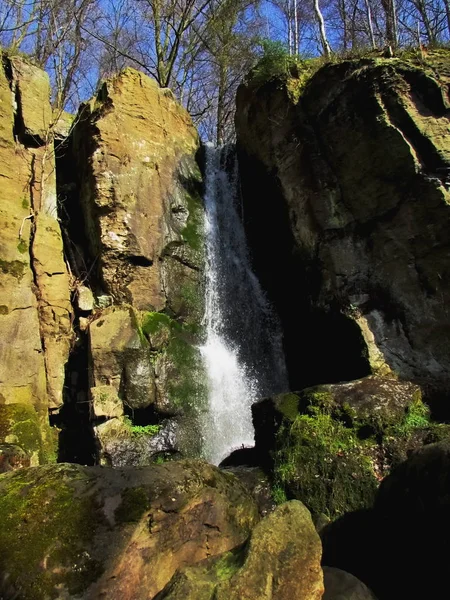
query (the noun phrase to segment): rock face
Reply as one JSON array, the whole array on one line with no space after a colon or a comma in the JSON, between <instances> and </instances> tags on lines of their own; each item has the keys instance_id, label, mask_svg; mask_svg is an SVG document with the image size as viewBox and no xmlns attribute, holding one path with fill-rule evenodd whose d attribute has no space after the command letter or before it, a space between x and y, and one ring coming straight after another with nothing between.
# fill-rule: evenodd
<instances>
[{"instance_id":1,"label":"rock face","mask_svg":"<svg viewBox=\"0 0 450 600\"><path fill-rule=\"evenodd\" d=\"M245 549L240 551L235 551L184 570L177 574L164 590L157 596L157 600L259 600L263 598L269 600L319 600L323 593L323 578L320 564L321 550L320 541L312 523L310 515L306 508L298 501L293 501L280 506L256 526Z\"/></svg>"},{"instance_id":2,"label":"rock face","mask_svg":"<svg viewBox=\"0 0 450 600\"><path fill-rule=\"evenodd\" d=\"M62 237L57 215L53 138L49 80L45 73L18 57L4 58L0 72L0 174L2 181L0 211L0 328L2 342L0 346L0 442L19 445L34 465L51 460L54 451L48 423L48 410L57 410L62 404L64 369L72 339L70 293L70 281L63 255Z\"/></svg>"},{"instance_id":3,"label":"rock face","mask_svg":"<svg viewBox=\"0 0 450 600\"><path fill-rule=\"evenodd\" d=\"M146 600L155 596L171 578L175 570L228 551L244 542L258 519L257 507L236 478L204 463L180 461L139 469L113 469L63 464L20 470L0 477L0 594L4 599L20 597L24 600L43 600L49 597L95 599L106 597L112 600ZM316 553L320 552L320 545L315 541Z\"/></svg>"},{"instance_id":4,"label":"rock face","mask_svg":"<svg viewBox=\"0 0 450 600\"><path fill-rule=\"evenodd\" d=\"M104 292L112 296L115 303L129 303L139 310L150 311L170 310L174 314L193 319L197 306L190 305L199 283L198 273L201 263L201 243L202 211L198 193L201 176L195 158L199 145L198 135L187 112L176 102L170 90L161 90L153 80L134 70L128 69L104 84L97 96L81 108L74 131L75 151L80 170L81 194L90 252L96 260Z\"/></svg>"},{"instance_id":5,"label":"rock face","mask_svg":"<svg viewBox=\"0 0 450 600\"><path fill-rule=\"evenodd\" d=\"M423 445L450 438L449 426L430 422L428 407L422 402L420 388L416 385L387 377L371 376L357 381L312 387L297 393L282 394L253 405L256 451L266 466L274 472L276 493L297 498L306 504L316 519L323 515L334 518L349 511L372 507L378 482L406 458L409 454Z\"/></svg>"},{"instance_id":6,"label":"rock face","mask_svg":"<svg viewBox=\"0 0 450 600\"><path fill-rule=\"evenodd\" d=\"M315 383L357 378L370 372L385 374L392 370L403 378L423 383L438 394L447 388L450 361L449 322L446 304L450 283L448 234L450 147L448 142L450 61L448 50L430 52L425 63L419 66L412 60L371 58L326 65L311 76L305 86L305 77L242 86L238 92L237 127L246 214L258 273L278 307L285 327L289 369L296 389ZM265 244L257 239L281 239L280 244ZM300 358L298 339L307 350Z\"/></svg>"},{"instance_id":7,"label":"rock face","mask_svg":"<svg viewBox=\"0 0 450 600\"><path fill-rule=\"evenodd\" d=\"M139 455L145 465L160 451L180 451L189 456L200 454L195 418L203 399L201 360L197 345L201 337L201 320L203 313L203 228L202 179L196 160L200 140L188 114L175 100L170 91L160 89L155 81L132 69L127 69L103 84L97 96L81 107L72 130L67 156L60 161L60 187L68 217L67 227L73 241L71 263L80 283L77 295L80 339L85 341L89 354L89 397L101 462L123 466L127 453L133 465ZM122 421L125 413L137 427L158 425L168 417L176 420L159 438L145 441L145 452L142 445L144 433L134 437ZM116 420L110 424L99 424L105 418ZM78 169L74 177L71 161L75 161ZM113 432L120 435L116 445ZM76 403L76 390L70 402Z\"/></svg>"},{"instance_id":8,"label":"rock face","mask_svg":"<svg viewBox=\"0 0 450 600\"><path fill-rule=\"evenodd\" d=\"M400 465L382 482L373 507L369 510L350 513L326 527L321 534L324 548L323 563L352 573L371 588L379 600L434 598L445 597L448 589L447 567L449 554L449 539L450 531L448 486L450 449L448 441L429 445L413 453L408 460Z\"/></svg>"}]
</instances>

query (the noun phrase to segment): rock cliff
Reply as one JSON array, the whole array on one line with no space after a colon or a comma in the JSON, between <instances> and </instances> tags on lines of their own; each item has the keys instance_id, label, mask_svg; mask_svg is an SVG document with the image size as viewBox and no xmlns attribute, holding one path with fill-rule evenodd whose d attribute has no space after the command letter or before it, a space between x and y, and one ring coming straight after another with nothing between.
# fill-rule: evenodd
<instances>
[{"instance_id":1,"label":"rock cliff","mask_svg":"<svg viewBox=\"0 0 450 600\"><path fill-rule=\"evenodd\" d=\"M49 429L49 411L60 430L59 457L86 463L99 459L109 464L148 464L156 453L179 452L192 456L200 452L195 418L204 396L199 350L203 304L203 231L202 178L196 158L200 141L187 112L176 102L170 90L161 90L156 83L131 68L103 83L97 96L81 106L77 116L51 113L49 76L22 58L5 56L0 74L0 172L2 176L0 314L2 336L0 390L0 443L15 445L17 460L38 464L55 458L57 429Z\"/></svg>"},{"instance_id":2,"label":"rock cliff","mask_svg":"<svg viewBox=\"0 0 450 600\"><path fill-rule=\"evenodd\" d=\"M0 327L2 340L0 346L0 443L15 444L25 450L32 465L51 460L55 453L55 446L48 422L48 410L58 410L63 402L64 368L68 357L72 338L70 292L70 277L64 260L62 238L57 216L55 161L53 141L53 117L50 102L50 88L48 76L40 70L18 57L10 58L4 56L0 73L0 175L1 179L0 228Z\"/></svg>"},{"instance_id":3,"label":"rock cliff","mask_svg":"<svg viewBox=\"0 0 450 600\"><path fill-rule=\"evenodd\" d=\"M262 84L251 81L239 89L236 123L243 181L244 209L258 273L279 310L284 325L288 364L294 389L308 385L357 378L372 373L397 376L423 385L436 410L446 411L444 400L449 383L450 349L447 301L450 286L448 229L450 192L449 98L450 56L447 50L430 51L426 58L369 58L326 65L307 78L302 72Z\"/></svg>"},{"instance_id":4,"label":"rock cliff","mask_svg":"<svg viewBox=\"0 0 450 600\"><path fill-rule=\"evenodd\" d=\"M195 455L199 453L196 414L202 401L202 384L200 356L195 344L200 339L203 308L203 230L202 179L196 158L199 147L198 135L187 112L176 102L170 90L162 89L148 77L132 69L127 69L103 84L96 96L81 107L74 123L66 151L59 161L62 205L65 209L71 261L77 277L78 295L77 327L80 341L88 355L89 378L82 385L89 388L88 401L102 462L116 466L128 464L148 464L153 455L166 451ZM75 385L68 402L76 405L79 391ZM73 369L77 376L87 365L74 364ZM83 296L86 292L92 299L86 303Z\"/></svg>"}]
</instances>

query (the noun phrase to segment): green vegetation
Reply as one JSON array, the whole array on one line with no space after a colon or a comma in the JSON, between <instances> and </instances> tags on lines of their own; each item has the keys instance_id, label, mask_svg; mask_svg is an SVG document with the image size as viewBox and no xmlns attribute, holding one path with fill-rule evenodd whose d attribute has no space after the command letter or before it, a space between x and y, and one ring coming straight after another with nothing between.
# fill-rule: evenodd
<instances>
[{"instance_id":1,"label":"green vegetation","mask_svg":"<svg viewBox=\"0 0 450 600\"><path fill-rule=\"evenodd\" d=\"M78 475L78 466L61 465L50 469L42 468L38 471L25 469L3 476L0 480L0 547L6 550L0 554L0 571L8 574L12 583L21 576L20 597L24 600L41 600L58 597L58 588L67 587L70 596L81 594L100 574L99 565L91 559L86 549L95 534L96 527L102 517L93 499L79 498L66 480L66 476ZM29 573L28 577L23 577L23 573Z\"/></svg>"},{"instance_id":2,"label":"green vegetation","mask_svg":"<svg viewBox=\"0 0 450 600\"><path fill-rule=\"evenodd\" d=\"M152 350L152 357L155 367L163 371L165 380L163 384L168 394L168 401L175 407L184 409L197 408L201 406L206 395L205 379L199 350L194 344L198 338L198 324L181 324L163 313L150 312L144 314L142 320L142 332L149 339Z\"/></svg>"},{"instance_id":3,"label":"green vegetation","mask_svg":"<svg viewBox=\"0 0 450 600\"><path fill-rule=\"evenodd\" d=\"M49 426L47 412L45 410L42 415L38 414L33 406L21 403L0 405L0 441L17 444L28 454L34 463L44 464L56 462L58 430Z\"/></svg>"},{"instance_id":4,"label":"green vegetation","mask_svg":"<svg viewBox=\"0 0 450 600\"><path fill-rule=\"evenodd\" d=\"M157 434L161 429L161 425L157 424L151 424L143 426L139 425L134 425L128 416L123 417L123 422L133 436L137 437L146 436L153 436Z\"/></svg>"},{"instance_id":5,"label":"green vegetation","mask_svg":"<svg viewBox=\"0 0 450 600\"><path fill-rule=\"evenodd\" d=\"M408 408L405 417L401 423L393 427L393 432L403 436L409 435L413 430L430 426L430 411L427 405L426 405L419 399L413 402Z\"/></svg>"},{"instance_id":6,"label":"green vegetation","mask_svg":"<svg viewBox=\"0 0 450 600\"><path fill-rule=\"evenodd\" d=\"M276 502L282 501L286 496L298 498L305 503L314 515L325 514L332 519L346 512L366 507L371 504L379 481L389 470L407 457L409 451L428 442L449 438L450 427L431 423L428 407L421 401L420 390L414 393L410 404L406 410L393 401L392 408L380 401L379 410L374 410L362 405L357 410L347 402L339 403L327 386L306 389L299 394L284 394L274 399L276 407L283 416L282 423L277 433L274 455L274 480L273 495Z\"/></svg>"},{"instance_id":7,"label":"green vegetation","mask_svg":"<svg viewBox=\"0 0 450 600\"><path fill-rule=\"evenodd\" d=\"M197 195L193 193L186 193L186 199L189 216L188 217L186 225L182 231L181 234L186 243L196 252L201 252L204 247L204 232L203 203L201 198Z\"/></svg>"},{"instance_id":8,"label":"green vegetation","mask_svg":"<svg viewBox=\"0 0 450 600\"><path fill-rule=\"evenodd\" d=\"M25 195L22 199L21 204L22 208L27 209L29 208L29 202L26 196Z\"/></svg>"},{"instance_id":9,"label":"green vegetation","mask_svg":"<svg viewBox=\"0 0 450 600\"><path fill-rule=\"evenodd\" d=\"M24 275L26 264L20 261L5 261L0 258L0 271L5 274L9 274L11 275L20 281Z\"/></svg>"},{"instance_id":10,"label":"green vegetation","mask_svg":"<svg viewBox=\"0 0 450 600\"><path fill-rule=\"evenodd\" d=\"M288 490L290 495L302 500L315 516L321 513L331 517L336 517L344 513L371 505L377 486L377 482L370 459L366 455L364 445L359 441L355 431L347 428L327 414L322 413L318 410L314 410L308 415L298 415L293 423L285 421L277 433L278 448L275 459L275 489ZM281 490L276 495L281 498Z\"/></svg>"},{"instance_id":11,"label":"green vegetation","mask_svg":"<svg viewBox=\"0 0 450 600\"><path fill-rule=\"evenodd\" d=\"M287 497L284 488L279 485L274 485L272 488L272 494L273 500L277 505L283 503L287 501Z\"/></svg>"},{"instance_id":12,"label":"green vegetation","mask_svg":"<svg viewBox=\"0 0 450 600\"><path fill-rule=\"evenodd\" d=\"M150 501L149 503L148 493L144 487L138 487L134 488L128 488L122 492L121 501L120 505L116 509L114 514L116 522L120 523L133 522L138 522L149 507Z\"/></svg>"},{"instance_id":13,"label":"green vegetation","mask_svg":"<svg viewBox=\"0 0 450 600\"><path fill-rule=\"evenodd\" d=\"M24 254L28 252L28 245L25 241L24 239L20 239L20 240L17 246L18 251L22 254Z\"/></svg>"}]
</instances>

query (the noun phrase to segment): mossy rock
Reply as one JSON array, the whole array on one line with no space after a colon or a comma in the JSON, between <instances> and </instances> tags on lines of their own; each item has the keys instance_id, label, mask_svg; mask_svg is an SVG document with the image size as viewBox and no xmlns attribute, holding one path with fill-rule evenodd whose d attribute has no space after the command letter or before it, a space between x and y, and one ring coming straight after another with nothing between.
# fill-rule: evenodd
<instances>
[{"instance_id":1,"label":"mossy rock","mask_svg":"<svg viewBox=\"0 0 450 600\"><path fill-rule=\"evenodd\" d=\"M292 501L279 506L276 510L265 518L255 527L247 544L242 547L179 572L157 598L157 600L256 600L264 599L271 600L320 600L323 592L323 579L320 565L321 549L320 540L314 528L309 512L299 501Z\"/></svg>"},{"instance_id":2,"label":"mossy rock","mask_svg":"<svg viewBox=\"0 0 450 600\"><path fill-rule=\"evenodd\" d=\"M153 598L170 580L176 569L228 551L244 542L259 519L256 505L237 479L208 464L194 461L178 461L150 467L118 469L62 464L22 469L0 475L0 597L28 600L47 600L53 598L132 598L138 600Z\"/></svg>"},{"instance_id":3,"label":"mossy rock","mask_svg":"<svg viewBox=\"0 0 450 600\"><path fill-rule=\"evenodd\" d=\"M200 352L197 346L199 339L199 329L196 325L182 324L163 313L150 312L143 314L141 321L142 332L149 340L152 350L152 359L155 367L157 391L157 408L163 414L172 415L201 410L206 398L206 378Z\"/></svg>"},{"instance_id":4,"label":"mossy rock","mask_svg":"<svg viewBox=\"0 0 450 600\"><path fill-rule=\"evenodd\" d=\"M77 498L68 480L77 475L78 467L66 465L16 471L0 477L0 549L0 570L11 588L17 591L23 600L37 600L57 597L56 588L63 583L72 596L79 594L99 575L99 566L85 550L95 533L99 520L94 498ZM44 560L47 568L42 568Z\"/></svg>"},{"instance_id":5,"label":"mossy rock","mask_svg":"<svg viewBox=\"0 0 450 600\"><path fill-rule=\"evenodd\" d=\"M336 517L346 512L369 506L373 503L378 483L373 465L367 452L367 446L359 440L355 432L326 414L317 413L313 416L300 414L292 423L287 422L282 425L278 433L278 446L275 459L275 478L284 488L289 496L302 499L314 515L325 514L331 517Z\"/></svg>"},{"instance_id":6,"label":"mossy rock","mask_svg":"<svg viewBox=\"0 0 450 600\"><path fill-rule=\"evenodd\" d=\"M56 462L57 442L57 437L58 431L49 426L47 411L43 410L42 413L38 413L32 405L19 403L12 404L0 405L0 442L17 445L26 453L30 460L32 467L41 464Z\"/></svg>"},{"instance_id":7,"label":"mossy rock","mask_svg":"<svg viewBox=\"0 0 450 600\"><path fill-rule=\"evenodd\" d=\"M428 407L422 402L420 388L412 383L385 377L370 376L356 381L318 386L296 393L282 394L260 404L259 410L270 416L268 425L274 428L271 449L274 473L274 491L276 498L295 497L304 502L316 517L321 514L334 518L347 512L371 506L380 480L413 451L426 444L447 438L450 432L448 426L432 423ZM258 432L258 425L267 427L256 409L256 445L267 443Z\"/></svg>"}]
</instances>

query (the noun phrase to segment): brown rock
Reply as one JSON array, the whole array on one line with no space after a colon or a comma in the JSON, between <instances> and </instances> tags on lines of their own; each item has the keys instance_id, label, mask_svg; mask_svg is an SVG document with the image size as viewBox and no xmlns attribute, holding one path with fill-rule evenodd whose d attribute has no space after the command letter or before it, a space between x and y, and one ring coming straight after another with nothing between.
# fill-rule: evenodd
<instances>
[{"instance_id":1,"label":"brown rock","mask_svg":"<svg viewBox=\"0 0 450 600\"><path fill-rule=\"evenodd\" d=\"M50 83L48 74L44 71L34 66L19 56L12 56L9 60L12 68L13 78L13 90L20 101L17 108L22 130L19 134L30 136L32 142L36 145L44 145L52 142L50 128L52 124L53 118L50 102Z\"/></svg>"},{"instance_id":2,"label":"brown rock","mask_svg":"<svg viewBox=\"0 0 450 600\"><path fill-rule=\"evenodd\" d=\"M90 600L106 597L112 600L147 600L154 597L166 584L177 569L225 552L244 542L258 518L256 506L236 479L205 463L181 461L138 469L113 469L62 464L16 471L0 477L0 569L3 575L0 582L0 594L20 595L23 600L43 600L51 596L74 597Z\"/></svg>"},{"instance_id":3,"label":"brown rock","mask_svg":"<svg viewBox=\"0 0 450 600\"><path fill-rule=\"evenodd\" d=\"M200 142L188 114L167 90L160 89L155 81L132 69L127 69L105 83L97 97L82 107L75 130L75 152L80 166L81 196L92 256L97 258L106 291L113 296L116 302L126 302L141 310L160 311L166 307L168 290L162 285L167 272L167 261L174 252L187 270L185 277L194 277L199 285L198 269L201 264L196 241L199 227L198 214L202 212L197 188L200 181L200 173L194 158ZM176 283L176 289L183 289L183 274Z\"/></svg>"},{"instance_id":4,"label":"brown rock","mask_svg":"<svg viewBox=\"0 0 450 600\"><path fill-rule=\"evenodd\" d=\"M188 568L176 575L163 592L157 596L158 600L259 600L263 599L272 600L319 600L323 593L323 577L320 565L321 553L321 545L307 509L298 501L292 501L281 505L272 513L261 521L253 531L245 551L241 552L235 551L224 556L206 561L200 565Z\"/></svg>"},{"instance_id":5,"label":"brown rock","mask_svg":"<svg viewBox=\"0 0 450 600\"><path fill-rule=\"evenodd\" d=\"M138 327L136 315L131 307L125 308L111 307L103 311L99 317L90 323L89 332L90 351L93 367L92 377L94 386L111 386L118 394L120 388L123 400L130 408L144 408L154 402L155 396L155 385L153 368L150 360L149 347Z\"/></svg>"},{"instance_id":6,"label":"brown rock","mask_svg":"<svg viewBox=\"0 0 450 600\"><path fill-rule=\"evenodd\" d=\"M71 325L70 282L63 256L61 233L57 219L54 152L51 128L50 88L48 76L41 70L18 57L5 58L0 73L0 173L2 178L0 220L2 235L0 241L0 326L3 343L0 349L1 376L0 393L0 404L34 407L41 428L42 444L49 447L53 442L48 427L48 410L61 407L65 364L67 360L72 336ZM40 452L39 456L32 453L32 461L48 460L52 452Z\"/></svg>"}]
</instances>

